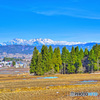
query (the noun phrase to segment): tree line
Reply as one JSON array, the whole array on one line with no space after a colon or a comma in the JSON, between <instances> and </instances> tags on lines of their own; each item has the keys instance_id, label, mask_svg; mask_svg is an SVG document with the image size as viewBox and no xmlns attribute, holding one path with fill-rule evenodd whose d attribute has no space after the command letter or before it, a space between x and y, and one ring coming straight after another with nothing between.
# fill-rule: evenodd
<instances>
[{"instance_id":1,"label":"tree line","mask_svg":"<svg viewBox=\"0 0 100 100\"><path fill-rule=\"evenodd\" d=\"M78 46L74 48L73 45L71 50L69 53L69 50L65 47L62 48L62 53L60 52L60 48L58 47L53 50L51 45L50 47L49 45L49 49L47 46L43 45L41 49L41 51L40 53L36 47L34 47L33 55L31 60L30 69L30 73L34 73L36 75L52 74L56 73L69 74L76 73L93 72L99 70L100 51L100 45L96 45L98 44L94 45L90 51L86 48L85 48L84 52L82 48L78 49L80 48Z\"/></svg>"},{"instance_id":2,"label":"tree line","mask_svg":"<svg viewBox=\"0 0 100 100\"><path fill-rule=\"evenodd\" d=\"M22 59L20 58L13 58L5 57L4 56L3 61L22 61Z\"/></svg>"}]
</instances>

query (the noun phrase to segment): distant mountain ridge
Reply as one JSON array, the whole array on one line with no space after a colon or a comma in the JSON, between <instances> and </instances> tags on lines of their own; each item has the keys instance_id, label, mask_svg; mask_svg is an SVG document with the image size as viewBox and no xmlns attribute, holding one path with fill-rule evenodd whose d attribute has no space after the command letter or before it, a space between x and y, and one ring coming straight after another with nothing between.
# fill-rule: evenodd
<instances>
[{"instance_id":1,"label":"distant mountain ridge","mask_svg":"<svg viewBox=\"0 0 100 100\"><path fill-rule=\"evenodd\" d=\"M51 45L53 49L57 47L61 48L60 49L61 51L63 47L66 46L66 47L70 52L73 45L74 47L78 46L80 49L81 47L84 51L85 48L88 48L89 51L93 46L93 45L98 44L100 44L100 43L94 42L87 43L85 42L86 43L78 42L74 42L60 41L54 41L50 39L33 39L29 40L19 39L13 39L13 40L6 42L1 43L0 46L0 53L2 54L4 52L8 53L9 55L9 53L12 54L18 53L21 54L32 54L35 46L36 46L39 51L41 51L42 45L47 45L49 47Z\"/></svg>"},{"instance_id":2,"label":"distant mountain ridge","mask_svg":"<svg viewBox=\"0 0 100 100\"><path fill-rule=\"evenodd\" d=\"M40 39L42 38L36 39L29 39L31 40L19 39L17 38L10 41L1 43L0 44L0 45L4 46L5 45L30 45L35 46L48 45L73 45L80 44L84 44L87 42L74 42L60 41L54 41L50 39Z\"/></svg>"},{"instance_id":3,"label":"distant mountain ridge","mask_svg":"<svg viewBox=\"0 0 100 100\"><path fill-rule=\"evenodd\" d=\"M22 54L32 54L35 46L27 45L6 45L4 46L0 46L0 53L3 54L1 53L5 52L9 54L13 54L17 53ZM83 44L71 45L51 45L52 46L53 49L57 47L61 48L60 49L61 52L63 50L61 49L65 46L66 46L66 47L70 52L73 45L75 48L77 45L80 49L81 47L84 51L85 48L88 48L89 51L93 46L94 45L97 43L86 43L88 44ZM40 46L36 46L39 51L41 51L42 45ZM49 48L50 45L47 45Z\"/></svg>"}]
</instances>

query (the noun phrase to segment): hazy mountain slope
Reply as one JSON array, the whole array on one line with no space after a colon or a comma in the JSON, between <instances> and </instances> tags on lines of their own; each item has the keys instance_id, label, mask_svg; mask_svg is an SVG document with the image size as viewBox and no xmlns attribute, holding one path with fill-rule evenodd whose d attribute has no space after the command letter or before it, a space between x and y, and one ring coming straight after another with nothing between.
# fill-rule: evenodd
<instances>
[{"instance_id":1,"label":"hazy mountain slope","mask_svg":"<svg viewBox=\"0 0 100 100\"><path fill-rule=\"evenodd\" d=\"M0 53L6 52L9 53L14 53L12 54L16 53L27 54L32 54L35 46L29 45L7 45L3 46L0 46ZM77 47L75 46L79 46L79 48L83 48L83 51L86 47L90 50L92 47L92 46L96 44L97 43L85 43L87 44L83 44L71 45L52 45L53 49L57 47L61 48L60 49L61 51L63 47L66 46L67 49L70 50L71 50L72 46ZM36 46L39 51L41 50L42 45L40 46ZM48 45L47 45L48 47L50 46Z\"/></svg>"}]
</instances>

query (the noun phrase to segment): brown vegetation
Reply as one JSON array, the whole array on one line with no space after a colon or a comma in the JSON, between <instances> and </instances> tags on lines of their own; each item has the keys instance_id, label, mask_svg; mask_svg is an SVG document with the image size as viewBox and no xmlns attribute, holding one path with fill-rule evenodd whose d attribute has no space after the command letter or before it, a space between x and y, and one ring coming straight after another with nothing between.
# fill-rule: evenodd
<instances>
[{"instance_id":1,"label":"brown vegetation","mask_svg":"<svg viewBox=\"0 0 100 100\"><path fill-rule=\"evenodd\" d=\"M0 100L40 100L38 99L43 100L99 100L100 98L100 74L70 74L68 75L49 75L52 76L56 76L59 78L53 79L38 79L36 78L40 76L19 75L21 76L19 76L13 75L15 76L7 75L0 75ZM98 92L99 95L97 97L93 96L87 97L89 96L83 97L72 97L70 96L70 92ZM97 82L85 83L81 83L82 80L97 80ZM41 76L41 77L45 77L43 76Z\"/></svg>"}]
</instances>

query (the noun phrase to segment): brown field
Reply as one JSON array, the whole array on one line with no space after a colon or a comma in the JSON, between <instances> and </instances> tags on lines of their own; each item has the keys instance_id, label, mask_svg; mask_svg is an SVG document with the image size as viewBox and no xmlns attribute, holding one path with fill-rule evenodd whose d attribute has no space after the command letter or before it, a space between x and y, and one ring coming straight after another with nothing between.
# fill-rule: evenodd
<instances>
[{"instance_id":1,"label":"brown field","mask_svg":"<svg viewBox=\"0 0 100 100\"><path fill-rule=\"evenodd\" d=\"M37 77L41 77L39 76L31 76L27 74L25 75L0 75L0 100L100 100L100 78L100 74L81 74L59 75L47 75L50 76L55 76L59 78L51 79L37 79ZM99 95L97 96L87 96L79 97L81 96L76 97L72 97L70 96L70 92L97 92ZM81 83L82 80L97 80L97 82L85 83ZM44 77L44 76L40 76L42 77Z\"/></svg>"},{"instance_id":2,"label":"brown field","mask_svg":"<svg viewBox=\"0 0 100 100\"><path fill-rule=\"evenodd\" d=\"M29 68L15 68L11 67L7 68L4 67L0 68L0 75L3 74L14 75L19 74L19 75L24 73L28 73L29 72Z\"/></svg>"}]
</instances>

